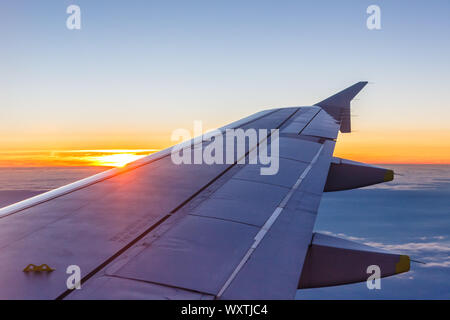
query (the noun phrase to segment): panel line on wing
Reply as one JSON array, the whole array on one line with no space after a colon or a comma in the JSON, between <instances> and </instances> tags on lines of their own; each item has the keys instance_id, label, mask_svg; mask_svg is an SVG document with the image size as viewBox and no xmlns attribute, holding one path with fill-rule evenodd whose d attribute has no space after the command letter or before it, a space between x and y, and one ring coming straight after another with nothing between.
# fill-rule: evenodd
<instances>
[{"instance_id":1,"label":"panel line on wing","mask_svg":"<svg viewBox=\"0 0 450 320\"><path fill-rule=\"evenodd\" d=\"M109 274L105 276L108 277L114 278L127 280L134 281L161 286L189 292L200 294L211 296L211 293L196 290L188 288L171 285L169 284L146 280L133 278L124 276L120 276L112 274Z\"/></svg>"},{"instance_id":2,"label":"panel line on wing","mask_svg":"<svg viewBox=\"0 0 450 320\"><path fill-rule=\"evenodd\" d=\"M308 127L311 123L322 110L321 107L308 122L298 134L299 135L301 135L303 131L307 128L308 128Z\"/></svg>"},{"instance_id":3,"label":"panel line on wing","mask_svg":"<svg viewBox=\"0 0 450 320\"><path fill-rule=\"evenodd\" d=\"M279 184L273 183L262 181L257 181L250 179L234 177L231 179L236 180L237 180L249 182L253 182L266 185L274 186L282 188L289 189L289 187Z\"/></svg>"},{"instance_id":4,"label":"panel line on wing","mask_svg":"<svg viewBox=\"0 0 450 320\"><path fill-rule=\"evenodd\" d=\"M189 216L193 216L205 218L209 219L213 219L218 220L230 222L237 223L253 227L259 227L259 225L254 224L236 220L234 219L227 219L220 217L213 216L209 216L198 214L192 213L188 213Z\"/></svg>"}]
</instances>

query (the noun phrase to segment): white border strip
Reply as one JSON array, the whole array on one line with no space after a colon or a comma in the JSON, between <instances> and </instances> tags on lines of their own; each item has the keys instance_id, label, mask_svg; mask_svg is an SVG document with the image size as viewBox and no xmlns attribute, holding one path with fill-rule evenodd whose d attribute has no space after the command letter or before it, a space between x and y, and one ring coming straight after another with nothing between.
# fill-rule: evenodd
<instances>
[{"instance_id":1,"label":"white border strip","mask_svg":"<svg viewBox=\"0 0 450 320\"><path fill-rule=\"evenodd\" d=\"M259 245L267 233L273 225L296 190L297 190L301 183L308 174L314 165L317 161L324 147L323 143L322 145L313 159L306 169L303 172L288 193L283 199L266 222L262 227L255 237L254 242L242 259L236 268L225 283L217 295L217 298L220 298L232 282L253 253Z\"/></svg>"}]
</instances>

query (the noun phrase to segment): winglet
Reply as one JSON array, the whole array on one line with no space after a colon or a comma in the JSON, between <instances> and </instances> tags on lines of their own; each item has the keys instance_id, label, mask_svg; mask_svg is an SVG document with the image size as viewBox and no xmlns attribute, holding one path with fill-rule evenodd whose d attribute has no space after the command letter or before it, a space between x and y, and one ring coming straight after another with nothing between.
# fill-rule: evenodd
<instances>
[{"instance_id":1,"label":"winglet","mask_svg":"<svg viewBox=\"0 0 450 320\"><path fill-rule=\"evenodd\" d=\"M328 98L316 104L316 105L321 107L331 115L337 120L341 121L341 125L340 130L343 133L351 132L350 103L357 94L366 86L368 82L364 81L365 82L359 82Z\"/></svg>"}]
</instances>

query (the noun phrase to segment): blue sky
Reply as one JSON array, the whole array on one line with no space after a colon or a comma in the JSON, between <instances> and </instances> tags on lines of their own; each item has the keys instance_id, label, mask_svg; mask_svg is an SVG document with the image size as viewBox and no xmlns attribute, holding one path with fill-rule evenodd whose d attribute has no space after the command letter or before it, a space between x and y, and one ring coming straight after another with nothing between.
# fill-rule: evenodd
<instances>
[{"instance_id":1,"label":"blue sky","mask_svg":"<svg viewBox=\"0 0 450 320\"><path fill-rule=\"evenodd\" d=\"M368 80L375 83L362 93L354 105L354 127L356 131L377 132L401 130L435 133L433 137L450 132L448 121L449 116L450 26L448 1L140 1L18 1L0 3L0 36L2 43L0 54L0 91L1 147L9 149L107 147L118 147L153 148L169 143L170 133L177 127L191 128L193 119L202 119L211 129L268 107L312 104L357 81ZM66 7L71 4L80 5L82 17L82 30L72 32L66 28ZM366 8L372 4L380 5L382 15L382 30L371 31L366 28Z\"/></svg>"}]
</instances>

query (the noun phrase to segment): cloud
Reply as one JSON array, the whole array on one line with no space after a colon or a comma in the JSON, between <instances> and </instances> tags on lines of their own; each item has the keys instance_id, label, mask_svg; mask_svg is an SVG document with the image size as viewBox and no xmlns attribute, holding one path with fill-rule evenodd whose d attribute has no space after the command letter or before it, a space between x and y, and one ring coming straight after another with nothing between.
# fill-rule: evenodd
<instances>
[{"instance_id":1,"label":"cloud","mask_svg":"<svg viewBox=\"0 0 450 320\"><path fill-rule=\"evenodd\" d=\"M366 239L364 238L352 236L347 235L343 233L336 233L338 234L328 231L322 231L322 230L317 232L331 236L339 237L347 240L354 241L365 241Z\"/></svg>"},{"instance_id":2,"label":"cloud","mask_svg":"<svg viewBox=\"0 0 450 320\"><path fill-rule=\"evenodd\" d=\"M381 242L371 241L365 238L351 236L341 233L335 233L327 231L320 231L321 233L342 238L348 240L361 242L366 245L382 249L387 251L411 255L412 260L419 260L424 262L427 264L420 264L421 267L435 267L450 268L450 241L444 241L448 237L441 235L426 237L418 237L423 242L409 242L397 244L386 244ZM427 240L433 240L431 241L425 241Z\"/></svg>"},{"instance_id":3,"label":"cloud","mask_svg":"<svg viewBox=\"0 0 450 320\"><path fill-rule=\"evenodd\" d=\"M415 275L415 271L413 270L411 270L406 273L397 274L396 277L400 279L404 279L413 280L415 278L414 273Z\"/></svg>"},{"instance_id":4,"label":"cloud","mask_svg":"<svg viewBox=\"0 0 450 320\"><path fill-rule=\"evenodd\" d=\"M430 242L413 242L401 244L385 244L378 242L365 242L364 244L371 246L376 247L390 251L393 251L397 250L404 251L419 252L423 251L432 252L450 252L450 243Z\"/></svg>"},{"instance_id":5,"label":"cloud","mask_svg":"<svg viewBox=\"0 0 450 320\"><path fill-rule=\"evenodd\" d=\"M449 268L450 266L450 256L447 255L446 257L435 256L431 257L427 257L421 258L427 263L422 267L438 267Z\"/></svg>"},{"instance_id":6,"label":"cloud","mask_svg":"<svg viewBox=\"0 0 450 320\"><path fill-rule=\"evenodd\" d=\"M420 264L420 267L427 268L433 267L450 268L450 259L449 255L450 249L450 242L435 242L412 242L401 244L385 244L378 242L367 242L364 244L390 251L396 251L409 254L413 259L425 262L425 264ZM441 236L428 237L434 239L444 239L447 237Z\"/></svg>"},{"instance_id":7,"label":"cloud","mask_svg":"<svg viewBox=\"0 0 450 320\"><path fill-rule=\"evenodd\" d=\"M366 187L364 189L378 189L401 190L433 190L445 188L450 188L450 171L448 165L433 165L421 166L421 170L417 170L417 166L411 165L386 165L385 167L394 170L396 174L394 181L389 182Z\"/></svg>"},{"instance_id":8,"label":"cloud","mask_svg":"<svg viewBox=\"0 0 450 320\"><path fill-rule=\"evenodd\" d=\"M446 236L434 236L430 237L422 236L423 237L418 237L418 239L422 240L435 239L439 240L443 240L447 238Z\"/></svg>"},{"instance_id":9,"label":"cloud","mask_svg":"<svg viewBox=\"0 0 450 320\"><path fill-rule=\"evenodd\" d=\"M438 262L433 262L427 263L422 265L422 267L438 267L449 268L450 266L450 260L446 261Z\"/></svg>"}]
</instances>

